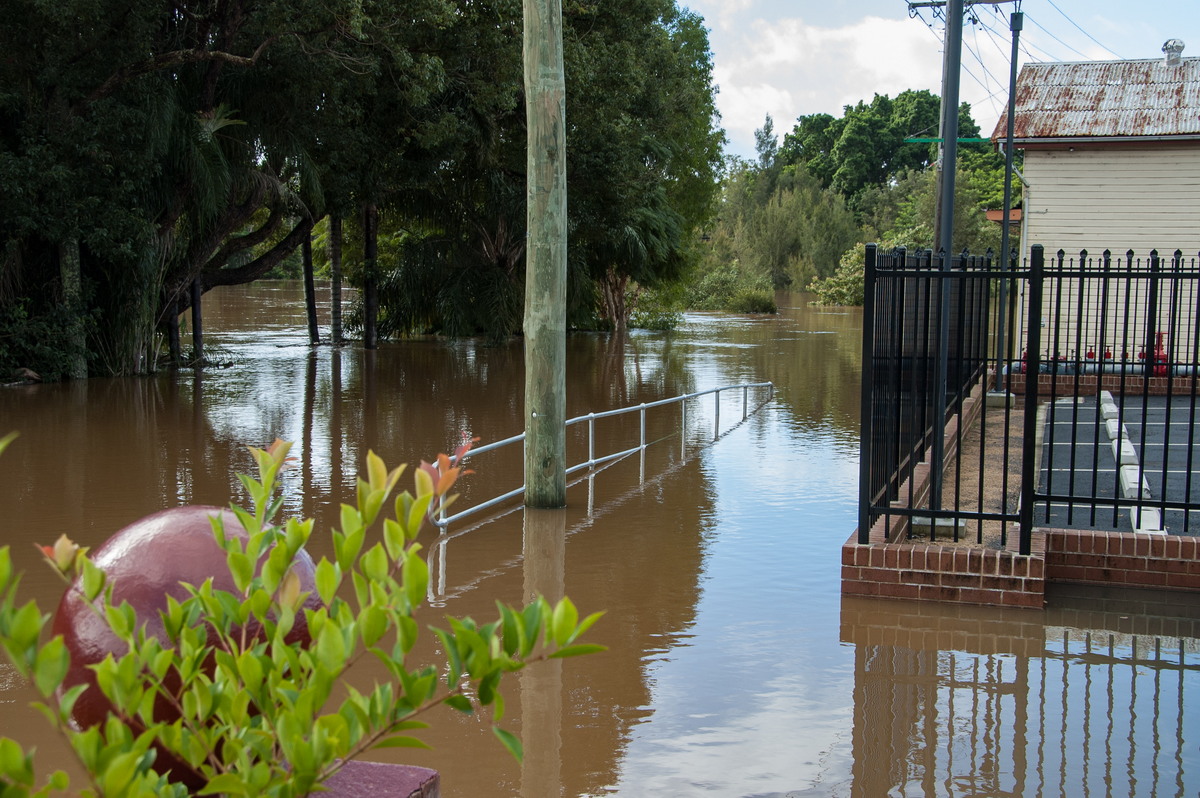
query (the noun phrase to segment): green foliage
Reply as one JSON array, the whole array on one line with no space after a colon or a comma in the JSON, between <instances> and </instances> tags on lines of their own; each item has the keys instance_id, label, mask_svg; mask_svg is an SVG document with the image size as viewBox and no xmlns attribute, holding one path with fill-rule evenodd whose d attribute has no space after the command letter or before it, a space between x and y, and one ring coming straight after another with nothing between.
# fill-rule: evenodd
<instances>
[{"instance_id":1,"label":"green foliage","mask_svg":"<svg viewBox=\"0 0 1200 798\"><path fill-rule=\"evenodd\" d=\"M383 335L420 331L503 337L519 330L525 236L521 5L511 0L232 0L228 2L129 0L117 15L103 2L67 0L13 5L0 37L0 181L0 309L2 315L22 301L30 319L51 312L65 245L78 249L81 276L92 289L83 315L95 319L88 344L92 373L135 374L155 367L159 332L191 303L189 291L299 273L295 249L326 214L336 214L360 248L346 248L347 281L364 284L358 218L366 205L381 210L384 237L404 237L400 251L379 257ZM613 291L630 279L645 286L677 278L688 265L686 244L714 209L722 139L715 108L711 53L702 19L670 0L564 3L564 50L571 145L566 152L570 194L572 319L589 319L612 308L624 324L628 311ZM46 338L51 349L68 337Z\"/></svg>"},{"instance_id":2,"label":"green foliage","mask_svg":"<svg viewBox=\"0 0 1200 798\"><path fill-rule=\"evenodd\" d=\"M670 330L676 328L682 320L681 306L682 302L682 292L673 287L668 288L641 290L632 304L633 309L630 319L630 327L651 330Z\"/></svg>"},{"instance_id":3,"label":"green foliage","mask_svg":"<svg viewBox=\"0 0 1200 798\"><path fill-rule=\"evenodd\" d=\"M862 306L864 301L864 285L866 244L859 242L844 254L835 273L828 277L815 279L807 287L815 296L814 305ZM910 249L929 249L932 242L932 229L923 223L891 234L879 244L880 249L886 251L902 246Z\"/></svg>"},{"instance_id":4,"label":"green foliage","mask_svg":"<svg viewBox=\"0 0 1200 798\"><path fill-rule=\"evenodd\" d=\"M807 289L815 295L815 304L826 305L861 306L864 300L865 245L861 241L844 254L835 273L829 277L814 279Z\"/></svg>"},{"instance_id":5,"label":"green foliage","mask_svg":"<svg viewBox=\"0 0 1200 798\"><path fill-rule=\"evenodd\" d=\"M730 299L727 305L728 310L739 313L776 313L778 309L772 290L761 288L743 288L738 290Z\"/></svg>"},{"instance_id":6,"label":"green foliage","mask_svg":"<svg viewBox=\"0 0 1200 798\"><path fill-rule=\"evenodd\" d=\"M734 163L726 179L723 208L710 236L712 244L705 254L709 260L737 261L753 273L762 276L773 290L806 283L814 277L832 274L841 253L859 239L858 226L842 198L833 190L822 187L817 179L802 167L771 168L764 170L746 163Z\"/></svg>"},{"instance_id":7,"label":"green foliage","mask_svg":"<svg viewBox=\"0 0 1200 798\"><path fill-rule=\"evenodd\" d=\"M762 306L761 297L769 297L773 306L773 289L768 279L764 276L742 268L737 261L724 262L710 261L689 279L684 295L684 303L687 308L695 310L740 312L757 312L743 309L749 306Z\"/></svg>"},{"instance_id":8,"label":"green foliage","mask_svg":"<svg viewBox=\"0 0 1200 798\"><path fill-rule=\"evenodd\" d=\"M445 654L445 663L412 667L407 661L420 633L414 614L425 598L429 572L416 539L425 518L453 499L447 495L460 470L445 454L416 470L414 489L394 498L394 518L379 518L401 475L371 453L357 491L357 506L342 505L341 528L332 532L332 558L321 558L314 569L320 608L308 607L293 563L313 531L313 522L292 518L277 526L270 521L281 501L272 495L290 445L278 442L266 450L253 449L260 478L240 477L254 501L251 510L233 508L249 536L228 536L215 520L214 537L224 551L236 593L214 589L211 581L189 587L186 600L170 600L163 616L165 639L145 635L131 606L112 604L112 587L82 550L64 537L43 551L52 566L72 583L128 650L95 666L98 687L114 708L104 723L82 731L71 725L71 709L84 686L60 692L69 658L61 637L43 639L49 617L32 602L19 603L9 547L0 548L0 647L22 676L32 681L42 698L39 708L66 738L89 780L83 794L102 796L185 796L186 788L152 771L156 747L180 761L205 783L200 795L300 796L316 789L344 763L373 748L424 746L418 735L430 710L443 705L463 713L490 706L496 724L503 719L502 677L533 662L596 652L603 648L579 640L601 613L581 619L569 598L552 605L543 597L520 609L499 603L496 619L484 624L468 618L448 618L445 628L432 628ZM58 771L39 784L30 755L17 741L0 736L0 791L5 795L44 795L69 788L67 776ZM365 689L348 681L345 674L364 656L381 662L389 675ZM307 647L286 641L302 612L313 642ZM520 758L520 740L497 725L494 731L503 745ZM165 702L178 712L177 720L161 721L155 702ZM241 630L258 626L262 633L249 635Z\"/></svg>"},{"instance_id":9,"label":"green foliage","mask_svg":"<svg viewBox=\"0 0 1200 798\"><path fill-rule=\"evenodd\" d=\"M0 308L0 382L6 381L17 368L29 368L46 381L56 381L70 375L72 362L77 356L86 355L71 333L80 320L76 312L63 303L42 307L40 312L31 313L30 308L34 303L27 298L15 302L6 308Z\"/></svg>"},{"instance_id":10,"label":"green foliage","mask_svg":"<svg viewBox=\"0 0 1200 798\"><path fill-rule=\"evenodd\" d=\"M843 117L836 119L826 114L799 117L792 131L785 136L780 152L781 165L804 165L824 186L834 188L852 208L857 209L859 196L867 187L885 185L893 175L905 170L923 169L931 165L936 155L936 145L904 142L906 138L936 137L940 113L938 98L926 90L908 90L893 98L876 94L870 103L862 101L853 106L845 105ZM978 135L978 129L970 119L968 106L964 106L964 136Z\"/></svg>"}]
</instances>

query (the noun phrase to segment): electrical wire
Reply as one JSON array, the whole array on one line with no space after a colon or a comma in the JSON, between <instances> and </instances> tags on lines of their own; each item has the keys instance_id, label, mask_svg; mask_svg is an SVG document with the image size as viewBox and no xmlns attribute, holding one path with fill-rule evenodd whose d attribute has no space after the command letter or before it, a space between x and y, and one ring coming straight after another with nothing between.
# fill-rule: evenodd
<instances>
[{"instance_id":1,"label":"electrical wire","mask_svg":"<svg viewBox=\"0 0 1200 798\"><path fill-rule=\"evenodd\" d=\"M993 90L991 86L964 63L959 66L964 73L982 88L986 95L982 102L992 102L995 109L994 99L1007 92L1005 88L999 88ZM926 20L922 14L920 8L910 9L910 16L921 20L931 32L940 45L944 48L944 38L930 21ZM969 47L965 48L971 53L983 68L986 76L991 77L998 87L1002 83L994 77L980 55ZM933 17L936 19L940 16L935 7Z\"/></svg>"},{"instance_id":2,"label":"electrical wire","mask_svg":"<svg viewBox=\"0 0 1200 798\"><path fill-rule=\"evenodd\" d=\"M1035 18L1026 15L1026 18L1041 30L1064 47L1078 55L1085 60L1091 60L1083 53L1065 42L1044 26L1039 23Z\"/></svg>"},{"instance_id":3,"label":"electrical wire","mask_svg":"<svg viewBox=\"0 0 1200 798\"><path fill-rule=\"evenodd\" d=\"M1118 59L1125 60L1122 56L1117 53L1100 42L1077 23L1070 17L1052 0L1047 0L1050 6L1060 13L1070 23L1090 40Z\"/></svg>"}]
</instances>

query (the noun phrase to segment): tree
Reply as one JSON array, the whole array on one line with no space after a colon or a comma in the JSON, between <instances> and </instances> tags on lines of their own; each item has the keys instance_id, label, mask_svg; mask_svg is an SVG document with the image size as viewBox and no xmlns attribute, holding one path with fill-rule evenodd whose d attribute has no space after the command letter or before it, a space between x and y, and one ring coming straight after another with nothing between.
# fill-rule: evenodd
<instances>
[{"instance_id":1,"label":"tree","mask_svg":"<svg viewBox=\"0 0 1200 798\"><path fill-rule=\"evenodd\" d=\"M343 149L362 149L363 139L320 135L334 129L325 112L333 104L344 110L371 85L366 76L385 75L413 98L438 79L435 55L421 52L424 34L448 20L451 6L442 0L408 0L403 5L350 1L332 3L234 0L224 3L183 2L165 6L150 0L132 0L119 11L78 0L53 5L5 0L6 25L0 40L9 56L0 67L0 173L7 184L23 188L1 199L3 252L0 309L11 315L17 306L46 318L70 286L56 275L78 260L84 305L75 312L93 323L89 345L93 369L103 373L133 373L154 368L154 332L190 303L188 288L197 283L202 290L257 279L293 252L320 216L323 194L316 157L333 140Z\"/></svg>"},{"instance_id":2,"label":"tree","mask_svg":"<svg viewBox=\"0 0 1200 798\"><path fill-rule=\"evenodd\" d=\"M940 112L938 98L926 90L905 90L893 100L886 95L875 95L871 102L845 106L843 117L837 120L826 114L799 117L792 131L785 136L779 157L783 163L804 165L824 186L836 189L856 211L862 193L872 186L883 186L902 171L927 168L936 156L936 145L904 141L909 138L936 137ZM978 135L978 128L970 118L969 106L963 105L963 131L962 136Z\"/></svg>"}]
</instances>

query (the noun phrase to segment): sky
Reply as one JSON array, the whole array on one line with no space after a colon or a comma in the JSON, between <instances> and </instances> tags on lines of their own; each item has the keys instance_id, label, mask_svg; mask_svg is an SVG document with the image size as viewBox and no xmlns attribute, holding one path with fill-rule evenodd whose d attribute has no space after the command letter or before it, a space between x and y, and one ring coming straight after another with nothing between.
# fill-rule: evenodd
<instances>
[{"instance_id":1,"label":"sky","mask_svg":"<svg viewBox=\"0 0 1200 798\"><path fill-rule=\"evenodd\" d=\"M702 16L709 31L719 112L728 140L725 152L746 158L754 157L754 134L770 113L779 140L792 128L798 116L823 112L840 118L844 106L884 93L892 97L907 89L928 89L941 96L944 20L942 9L920 8L911 17L906 0L679 0L679 4ZM960 100L969 103L984 135L990 135L1007 100L1011 46L1010 14L1017 9L1025 15L1017 63L1161 58L1163 42L1173 37L1185 41L1184 57L1200 56L1200 2L1192 0L1023 0L1005 3L980 3L969 9L964 27Z\"/></svg>"}]
</instances>

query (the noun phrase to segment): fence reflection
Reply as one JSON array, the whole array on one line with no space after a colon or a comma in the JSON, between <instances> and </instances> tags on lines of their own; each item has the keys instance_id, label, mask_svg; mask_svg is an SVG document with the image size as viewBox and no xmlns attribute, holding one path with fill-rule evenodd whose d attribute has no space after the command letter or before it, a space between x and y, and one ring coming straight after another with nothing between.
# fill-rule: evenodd
<instances>
[{"instance_id":1,"label":"fence reflection","mask_svg":"<svg viewBox=\"0 0 1200 798\"><path fill-rule=\"evenodd\" d=\"M1084 601L1102 609L1073 609L1070 600L1043 616L1007 613L981 608L918 607L901 602L893 614L875 604L847 598L842 605L842 641L855 644L853 796L1074 796L1195 795L1200 787L1200 725L1185 697L1200 681L1200 625L1193 619L1137 617L1090 594Z\"/></svg>"}]
</instances>

